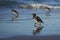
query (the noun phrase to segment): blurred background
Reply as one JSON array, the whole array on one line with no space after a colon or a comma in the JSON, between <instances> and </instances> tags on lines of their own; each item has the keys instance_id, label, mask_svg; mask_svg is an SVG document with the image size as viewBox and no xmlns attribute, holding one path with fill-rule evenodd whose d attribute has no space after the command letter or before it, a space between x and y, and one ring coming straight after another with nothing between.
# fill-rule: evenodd
<instances>
[{"instance_id":1,"label":"blurred background","mask_svg":"<svg viewBox=\"0 0 60 40\"><path fill-rule=\"evenodd\" d=\"M49 39L53 40L53 39L56 40L56 39L59 40L59 37L60 37L60 0L0 0L0 38L1 40L9 40L9 39L3 39L3 38L10 38L11 40L15 39L15 38L11 39L12 37L17 37L18 36L18 38L16 40L19 39L19 37L23 36L26 37L26 36L44 36L47 38L49 37L49 39L46 40L49 40ZM31 15L32 13L36 13L44 21L44 24L43 24L44 25L44 28L41 31L41 32L36 34L36 35L33 35L33 32L32 32L34 27L34 22L32 18L32 15ZM45 13L46 13L46 10L44 8L38 8L38 9L35 9L36 8L28 9L28 8L20 8L21 5L27 5L27 6L31 4L34 4L35 5L35 4L48 5L48 6L52 6L53 8L51 9L51 11L49 12L50 16L48 16L48 18L46 18ZM17 21L14 22L10 20L12 20L12 14L11 11L13 8L16 9L16 11L18 11L19 14L19 17L17 18ZM42 39L44 40L43 38L45 37L42 37ZM57 6L57 8L55 9L56 6ZM26 40L29 40L26 38ZM48 37L46 37L47 35ZM51 38L49 36L51 36ZM22 39L24 39L23 37ZM35 40L37 40L36 38ZM55 36L57 36L55 37ZM32 40L34 40L32 39ZM38 5L39 6L39 5ZM25 7L25 6L24 7ZM59 8L58 7L59 7ZM58 9L57 9L58 8ZM58 36L58 37L57 37ZM11 38L10 37L11 37ZM54 38L53 38L54 37ZM21 39L21 38L20 38ZM31 38L30 38L31 39ZM51 38L52 38L52 39Z\"/></svg>"}]
</instances>

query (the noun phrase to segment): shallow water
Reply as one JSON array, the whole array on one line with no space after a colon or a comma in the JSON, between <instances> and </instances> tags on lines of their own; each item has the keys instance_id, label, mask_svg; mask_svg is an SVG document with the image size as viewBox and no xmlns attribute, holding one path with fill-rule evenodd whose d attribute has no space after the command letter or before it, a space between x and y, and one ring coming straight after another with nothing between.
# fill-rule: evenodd
<instances>
[{"instance_id":1,"label":"shallow water","mask_svg":"<svg viewBox=\"0 0 60 40\"><path fill-rule=\"evenodd\" d=\"M48 17L47 19L45 15L46 11L43 9L22 9L16 8L16 9L19 13L19 18L16 19L18 20L14 22L12 21L11 20L11 15L12 17L11 10L12 9L6 8L5 9L1 9L0 12L0 38L13 37L11 36L22 35L34 35L32 33L34 26L34 22L32 18L32 15L30 14L35 13L40 17L41 17L44 22L43 26L44 24L44 27L41 31L41 32L36 35L40 35L43 36L52 35L60 35L60 10L59 9L55 10L53 10L49 13L52 15L48 16Z\"/></svg>"}]
</instances>

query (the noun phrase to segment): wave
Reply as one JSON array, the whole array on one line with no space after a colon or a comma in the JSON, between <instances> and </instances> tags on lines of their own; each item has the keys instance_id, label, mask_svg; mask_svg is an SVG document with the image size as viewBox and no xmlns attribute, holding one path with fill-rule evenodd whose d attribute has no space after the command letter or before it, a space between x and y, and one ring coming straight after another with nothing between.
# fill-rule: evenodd
<instances>
[{"instance_id":1,"label":"wave","mask_svg":"<svg viewBox=\"0 0 60 40\"><path fill-rule=\"evenodd\" d=\"M51 9L60 9L60 6L53 6L42 4L22 4L18 6L21 8L43 8L47 7Z\"/></svg>"},{"instance_id":2,"label":"wave","mask_svg":"<svg viewBox=\"0 0 60 40\"><path fill-rule=\"evenodd\" d=\"M6 6L6 7L10 7L13 6L14 7L19 5L20 8L41 8L41 7L49 7L49 8L55 8L56 9L56 8L60 8L59 6L60 6L60 1L59 0L48 0L47 2L46 0L19 0L19 1L17 0L16 1L7 1L7 0L4 1L4 0L0 1L0 6L4 6L5 7ZM52 5L55 5L55 6L52 6ZM45 6L44 4L46 4ZM43 4L43 3L45 3ZM56 5L58 5L56 6ZM33 4L32 3L33 3ZM38 4L39 3L39 4ZM21 5L20 4L21 4Z\"/></svg>"}]
</instances>

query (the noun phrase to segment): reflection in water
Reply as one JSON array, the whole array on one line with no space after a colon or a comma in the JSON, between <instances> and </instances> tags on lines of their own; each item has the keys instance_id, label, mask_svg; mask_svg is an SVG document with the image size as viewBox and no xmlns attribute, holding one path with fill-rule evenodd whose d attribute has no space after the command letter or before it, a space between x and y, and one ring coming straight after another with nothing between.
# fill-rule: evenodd
<instances>
[{"instance_id":1,"label":"reflection in water","mask_svg":"<svg viewBox=\"0 0 60 40\"><path fill-rule=\"evenodd\" d=\"M35 29L37 30L33 30L33 33L34 35L38 33L42 30L44 26L40 27L36 27L33 29L37 28Z\"/></svg>"}]
</instances>

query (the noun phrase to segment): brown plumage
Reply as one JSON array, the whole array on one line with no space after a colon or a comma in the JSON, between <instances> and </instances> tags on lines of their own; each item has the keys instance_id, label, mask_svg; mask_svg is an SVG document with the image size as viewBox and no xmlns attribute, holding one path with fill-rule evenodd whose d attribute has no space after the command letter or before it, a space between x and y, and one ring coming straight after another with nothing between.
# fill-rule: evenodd
<instances>
[{"instance_id":1,"label":"brown plumage","mask_svg":"<svg viewBox=\"0 0 60 40\"><path fill-rule=\"evenodd\" d=\"M50 11L52 10L48 7L45 7L45 9L46 9Z\"/></svg>"},{"instance_id":2,"label":"brown plumage","mask_svg":"<svg viewBox=\"0 0 60 40\"><path fill-rule=\"evenodd\" d=\"M40 17L36 16L36 14L34 13L32 14L33 18L34 20L35 18L35 21L43 23L43 22Z\"/></svg>"}]
</instances>

